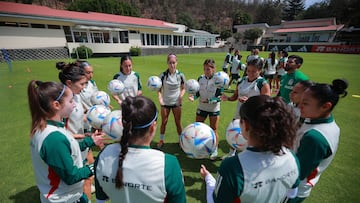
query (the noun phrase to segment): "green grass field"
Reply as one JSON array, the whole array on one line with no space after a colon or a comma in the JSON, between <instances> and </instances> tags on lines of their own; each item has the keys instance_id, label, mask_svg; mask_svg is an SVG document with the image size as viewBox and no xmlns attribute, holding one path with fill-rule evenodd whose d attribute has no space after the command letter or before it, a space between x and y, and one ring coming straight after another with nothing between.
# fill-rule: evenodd
<instances>
[{"instance_id":1,"label":"green grass field","mask_svg":"<svg viewBox=\"0 0 360 203\"><path fill-rule=\"evenodd\" d=\"M29 136L30 118L28 108L26 90L28 82L33 79L47 81L58 81L58 72L55 66L55 60L48 61L21 61L13 63L13 71L9 73L6 63L0 63L0 123L2 123L0 139L2 150L0 157L0 202L30 203L39 202L39 193L35 183L31 161L29 143ZM351 97L355 94L360 95L360 80L358 80L360 59L360 55L299 53L305 59L301 70L309 76L313 81L329 83L336 78L346 78L349 82L348 96L340 100L333 113L337 122L341 129L340 145L336 156L332 163L324 173L310 196L305 202L309 203L340 202L360 202L359 191L360 176L358 171L360 167L360 143L358 139L360 134L360 98ZM167 127L164 151L176 155L180 162L183 171L188 202L205 202L205 186L199 174L200 164L205 164L214 175L221 161L197 160L187 158L177 145L177 131L171 114ZM143 94L153 99L159 108L156 92L148 91L146 84L147 78L152 75L158 75L167 68L165 55L155 56L133 57L133 69L139 73L143 84ZM178 55L178 69L185 73L186 79L196 78L203 73L202 64L206 58L213 58L217 63L218 70L220 70L225 53L209 53L205 54ZM97 58L89 60L95 71L94 78L99 88L106 91L106 84L119 69L119 58ZM232 119L236 106L236 102L222 102L221 115L219 127L220 140L219 145L219 157L228 152L228 146L225 139L225 130L228 124ZM182 120L183 127L195 120L195 110L198 102L191 103L184 97ZM154 147L159 138L158 132L153 144ZM267 53L263 52L261 56L266 57ZM243 57L249 52L242 52ZM113 101L112 106L118 107ZM70 59L64 59L68 63Z\"/></svg>"}]
</instances>

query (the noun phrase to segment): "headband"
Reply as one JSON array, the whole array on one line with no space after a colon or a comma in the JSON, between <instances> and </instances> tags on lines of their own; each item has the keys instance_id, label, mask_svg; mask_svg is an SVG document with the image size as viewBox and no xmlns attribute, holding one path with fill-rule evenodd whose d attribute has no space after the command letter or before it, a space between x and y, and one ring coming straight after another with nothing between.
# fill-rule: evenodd
<instances>
[{"instance_id":1,"label":"headband","mask_svg":"<svg viewBox=\"0 0 360 203\"><path fill-rule=\"evenodd\" d=\"M132 128L136 129L140 129L149 127L154 121L156 121L158 114L157 110L156 113L154 117L149 123L139 126L135 126Z\"/></svg>"},{"instance_id":2,"label":"headband","mask_svg":"<svg viewBox=\"0 0 360 203\"><path fill-rule=\"evenodd\" d=\"M63 89L62 90L58 96L55 101L59 101L63 95L65 91L66 87L67 86L63 85Z\"/></svg>"}]
</instances>

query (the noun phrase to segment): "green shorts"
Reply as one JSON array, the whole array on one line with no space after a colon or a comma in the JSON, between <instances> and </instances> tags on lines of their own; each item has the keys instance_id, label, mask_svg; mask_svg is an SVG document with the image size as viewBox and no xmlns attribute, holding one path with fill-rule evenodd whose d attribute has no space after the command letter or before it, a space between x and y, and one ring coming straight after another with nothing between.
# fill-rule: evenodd
<instances>
[{"instance_id":1,"label":"green shorts","mask_svg":"<svg viewBox=\"0 0 360 203\"><path fill-rule=\"evenodd\" d=\"M196 115L200 116L201 117L206 118L207 116L211 117L214 116L218 116L220 115L220 111L214 112L202 111L204 110L197 109Z\"/></svg>"}]
</instances>

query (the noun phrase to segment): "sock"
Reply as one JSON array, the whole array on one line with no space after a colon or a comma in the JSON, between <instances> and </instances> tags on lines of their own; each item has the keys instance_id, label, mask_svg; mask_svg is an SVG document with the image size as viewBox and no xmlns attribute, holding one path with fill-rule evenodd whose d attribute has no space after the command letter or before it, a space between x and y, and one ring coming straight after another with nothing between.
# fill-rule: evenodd
<instances>
[{"instance_id":1,"label":"sock","mask_svg":"<svg viewBox=\"0 0 360 203\"><path fill-rule=\"evenodd\" d=\"M164 141L165 134L164 136L164 134L160 134L160 140Z\"/></svg>"}]
</instances>

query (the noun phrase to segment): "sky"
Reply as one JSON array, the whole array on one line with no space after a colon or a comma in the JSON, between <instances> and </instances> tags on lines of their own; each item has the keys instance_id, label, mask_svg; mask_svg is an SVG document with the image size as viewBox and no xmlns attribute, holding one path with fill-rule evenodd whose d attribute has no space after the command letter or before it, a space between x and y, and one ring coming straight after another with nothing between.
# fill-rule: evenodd
<instances>
[{"instance_id":1,"label":"sky","mask_svg":"<svg viewBox=\"0 0 360 203\"><path fill-rule=\"evenodd\" d=\"M305 8L307 8L315 3L321 2L323 0L305 0Z\"/></svg>"}]
</instances>

